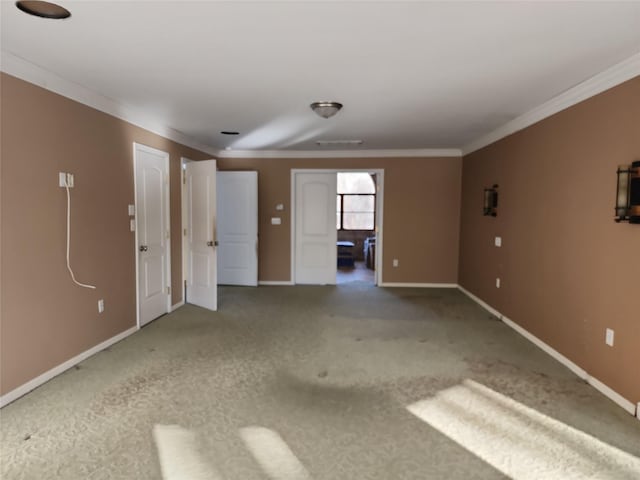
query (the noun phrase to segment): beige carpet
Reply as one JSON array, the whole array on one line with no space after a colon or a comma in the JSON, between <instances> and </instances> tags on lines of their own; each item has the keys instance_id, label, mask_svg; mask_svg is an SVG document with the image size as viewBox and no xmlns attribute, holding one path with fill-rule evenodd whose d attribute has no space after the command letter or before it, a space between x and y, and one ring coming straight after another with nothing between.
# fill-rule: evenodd
<instances>
[{"instance_id":1,"label":"beige carpet","mask_svg":"<svg viewBox=\"0 0 640 480\"><path fill-rule=\"evenodd\" d=\"M290 287L220 288L220 311L216 314L189 305L150 324L138 333L90 359L1 410L0 478L6 479L202 479L227 480L276 479L463 479L532 478L567 478L640 479L640 423L531 344L455 290L380 289L356 282L338 287ZM528 461L536 470L521 467Z\"/></svg>"}]
</instances>

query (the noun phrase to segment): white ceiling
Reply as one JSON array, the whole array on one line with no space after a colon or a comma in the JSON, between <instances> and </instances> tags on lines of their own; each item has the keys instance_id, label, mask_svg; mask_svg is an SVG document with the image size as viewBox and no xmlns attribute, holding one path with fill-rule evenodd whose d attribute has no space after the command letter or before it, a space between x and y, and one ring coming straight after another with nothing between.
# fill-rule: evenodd
<instances>
[{"instance_id":1,"label":"white ceiling","mask_svg":"<svg viewBox=\"0 0 640 480\"><path fill-rule=\"evenodd\" d=\"M45 20L23 14L10 1L2 1L1 49L122 104L144 112L157 121L216 149L265 150L327 150L314 144L316 140L363 140L364 144L346 149L412 149L461 148L577 84L640 52L640 2L530 3L457 2L441 3L411 2L243 2L122 2L96 2L58 1L72 12L72 18L62 21ZM311 101L334 100L344 103L344 109L329 121L318 117L308 108ZM222 129L242 132L237 138L220 135Z\"/></svg>"}]
</instances>

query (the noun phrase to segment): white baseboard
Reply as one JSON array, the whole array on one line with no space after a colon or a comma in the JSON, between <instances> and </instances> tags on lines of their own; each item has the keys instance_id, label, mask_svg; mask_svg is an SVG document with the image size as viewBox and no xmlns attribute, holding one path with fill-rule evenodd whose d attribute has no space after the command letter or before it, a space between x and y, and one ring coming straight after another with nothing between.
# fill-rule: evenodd
<instances>
[{"instance_id":1,"label":"white baseboard","mask_svg":"<svg viewBox=\"0 0 640 480\"><path fill-rule=\"evenodd\" d=\"M502 320L502 314L498 311L476 296L458 284L458 289L486 310L498 318Z\"/></svg>"},{"instance_id":2,"label":"white baseboard","mask_svg":"<svg viewBox=\"0 0 640 480\"><path fill-rule=\"evenodd\" d=\"M503 315L498 311L458 284L458 289L488 311L500 319L507 325L548 354L571 370L575 374L586 381L592 386L632 415L640 416L640 402L638 407L606 385L594 377L590 376L585 370L566 357L549 345L510 319Z\"/></svg>"},{"instance_id":3,"label":"white baseboard","mask_svg":"<svg viewBox=\"0 0 640 480\"><path fill-rule=\"evenodd\" d=\"M636 414L635 415L638 420L640 420L640 402L638 402L636 410Z\"/></svg>"},{"instance_id":4,"label":"white baseboard","mask_svg":"<svg viewBox=\"0 0 640 480\"><path fill-rule=\"evenodd\" d=\"M183 300L171 306L171 312L172 312L185 305L185 301Z\"/></svg>"},{"instance_id":5,"label":"white baseboard","mask_svg":"<svg viewBox=\"0 0 640 480\"><path fill-rule=\"evenodd\" d=\"M132 334L139 330L136 326L126 330L115 336L87 350L59 365L0 397L0 408L5 406L24 395L50 380L56 376L71 368L89 357L122 340Z\"/></svg>"},{"instance_id":6,"label":"white baseboard","mask_svg":"<svg viewBox=\"0 0 640 480\"><path fill-rule=\"evenodd\" d=\"M579 377L585 380L589 380L589 376L587 372L572 361L516 323L505 316L501 316L501 320L507 325L531 342L568 368Z\"/></svg>"},{"instance_id":7,"label":"white baseboard","mask_svg":"<svg viewBox=\"0 0 640 480\"><path fill-rule=\"evenodd\" d=\"M381 282L378 286L382 287L397 288L456 288L459 286L454 283L415 283L393 282Z\"/></svg>"},{"instance_id":8,"label":"white baseboard","mask_svg":"<svg viewBox=\"0 0 640 480\"><path fill-rule=\"evenodd\" d=\"M609 387L594 377L588 375L587 380L589 384L606 396L616 403L632 415L635 416L636 414L636 405L626 399Z\"/></svg>"},{"instance_id":9,"label":"white baseboard","mask_svg":"<svg viewBox=\"0 0 640 480\"><path fill-rule=\"evenodd\" d=\"M291 286L295 284L291 281L260 281L259 280L258 285L271 286Z\"/></svg>"}]
</instances>

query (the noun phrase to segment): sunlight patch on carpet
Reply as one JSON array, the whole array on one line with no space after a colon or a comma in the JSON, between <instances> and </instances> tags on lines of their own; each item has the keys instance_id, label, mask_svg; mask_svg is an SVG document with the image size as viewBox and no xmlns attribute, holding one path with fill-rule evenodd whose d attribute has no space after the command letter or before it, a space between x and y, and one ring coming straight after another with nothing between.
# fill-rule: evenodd
<instances>
[{"instance_id":1,"label":"sunlight patch on carpet","mask_svg":"<svg viewBox=\"0 0 640 480\"><path fill-rule=\"evenodd\" d=\"M266 475L272 480L311 480L311 476L307 470L278 433L267 428L261 427L248 427L240 429L240 435L246 446L250 451Z\"/></svg>"},{"instance_id":2,"label":"sunlight patch on carpet","mask_svg":"<svg viewBox=\"0 0 640 480\"><path fill-rule=\"evenodd\" d=\"M538 480L542 478L557 478L565 480L604 479L640 479L640 459L518 402L472 380L466 380L461 384L442 391L434 397L416 402L406 407L410 412L513 480Z\"/></svg>"},{"instance_id":3,"label":"sunlight patch on carpet","mask_svg":"<svg viewBox=\"0 0 640 480\"><path fill-rule=\"evenodd\" d=\"M154 425L153 435L157 448L163 480L223 480L212 466L208 465L200 453L195 433L177 425Z\"/></svg>"}]
</instances>

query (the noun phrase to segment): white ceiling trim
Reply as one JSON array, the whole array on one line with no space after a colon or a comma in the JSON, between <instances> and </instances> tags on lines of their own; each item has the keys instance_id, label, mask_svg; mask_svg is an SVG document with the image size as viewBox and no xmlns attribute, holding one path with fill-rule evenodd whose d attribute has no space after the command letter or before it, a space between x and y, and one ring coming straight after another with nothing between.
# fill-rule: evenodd
<instances>
[{"instance_id":1,"label":"white ceiling trim","mask_svg":"<svg viewBox=\"0 0 640 480\"><path fill-rule=\"evenodd\" d=\"M469 154L580 102L633 78L640 75L640 52L629 58L569 89L548 101L459 149L407 149L385 150L342 150L320 151L270 150L220 150L199 142L181 132L161 124L141 111L121 103L61 77L12 53L2 50L0 54L0 70L11 75L123 120L176 142L221 158L375 158L458 157Z\"/></svg>"},{"instance_id":2,"label":"white ceiling trim","mask_svg":"<svg viewBox=\"0 0 640 480\"><path fill-rule=\"evenodd\" d=\"M203 144L176 130L161 124L141 111L135 109L93 91L83 86L65 79L47 70L9 52L2 50L0 54L0 70L6 73L93 108L113 116L178 143L214 155L218 154L218 150Z\"/></svg>"},{"instance_id":3,"label":"white ceiling trim","mask_svg":"<svg viewBox=\"0 0 640 480\"><path fill-rule=\"evenodd\" d=\"M220 158L274 158L289 159L294 158L298 159L309 158L395 158L438 157L461 157L463 152L459 149L397 149L393 150L340 150L318 151L294 150L223 150L219 151L217 156Z\"/></svg>"},{"instance_id":4,"label":"white ceiling trim","mask_svg":"<svg viewBox=\"0 0 640 480\"><path fill-rule=\"evenodd\" d=\"M627 59L563 92L550 100L501 126L490 133L475 140L462 148L463 156L471 153L525 128L565 109L640 75L640 52Z\"/></svg>"}]
</instances>

